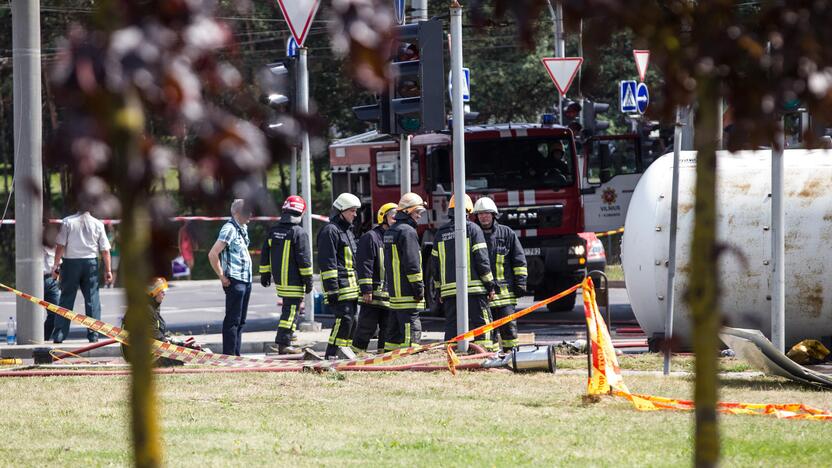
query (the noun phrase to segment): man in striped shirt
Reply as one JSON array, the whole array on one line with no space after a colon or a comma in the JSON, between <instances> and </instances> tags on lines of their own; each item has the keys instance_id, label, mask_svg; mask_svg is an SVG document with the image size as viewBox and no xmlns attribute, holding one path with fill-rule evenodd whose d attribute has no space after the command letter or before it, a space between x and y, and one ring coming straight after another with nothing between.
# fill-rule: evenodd
<instances>
[{"instance_id":1,"label":"man in striped shirt","mask_svg":"<svg viewBox=\"0 0 832 468\"><path fill-rule=\"evenodd\" d=\"M231 206L231 219L222 227L217 240L208 254L210 264L220 280L225 293L225 316L222 333L223 339L223 354L240 356L242 332L245 322L251 289L252 277L252 263L248 249L250 241L247 230L247 224L251 216L251 210L242 199L235 199Z\"/></svg>"}]
</instances>

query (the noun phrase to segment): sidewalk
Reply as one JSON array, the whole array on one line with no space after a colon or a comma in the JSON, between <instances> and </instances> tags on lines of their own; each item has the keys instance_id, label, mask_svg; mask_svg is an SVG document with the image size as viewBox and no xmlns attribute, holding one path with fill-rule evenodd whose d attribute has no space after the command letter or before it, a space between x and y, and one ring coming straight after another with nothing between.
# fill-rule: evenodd
<instances>
[{"instance_id":1,"label":"sidewalk","mask_svg":"<svg viewBox=\"0 0 832 468\"><path fill-rule=\"evenodd\" d=\"M58 345L48 342L42 344L26 345L8 345L3 342L0 346L0 358L10 358L31 359L33 350L37 348L56 349L64 351L69 351L89 345L86 339L80 340L67 340ZM263 354L273 352L272 348L275 344L275 331L257 331L244 333L241 354ZM316 332L296 331L299 339L295 344L299 346L311 348L315 351L324 353L331 329L324 329ZM204 347L208 347L215 353L222 353L222 334L208 334L206 335L193 335L197 342ZM83 354L84 357L102 358L107 357L122 357L120 344L116 343L98 348ZM423 343L435 342L443 339L443 332L423 332ZM376 341L375 339L370 342L369 350L375 350ZM189 335L180 335L176 338L185 338Z\"/></svg>"}]
</instances>

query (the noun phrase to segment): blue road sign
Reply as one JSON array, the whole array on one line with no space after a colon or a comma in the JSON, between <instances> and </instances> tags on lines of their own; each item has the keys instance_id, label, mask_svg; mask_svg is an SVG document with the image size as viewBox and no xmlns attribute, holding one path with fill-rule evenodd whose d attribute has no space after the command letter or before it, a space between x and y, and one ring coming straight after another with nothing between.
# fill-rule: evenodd
<instances>
[{"instance_id":1,"label":"blue road sign","mask_svg":"<svg viewBox=\"0 0 832 468\"><path fill-rule=\"evenodd\" d=\"M399 25L403 25L405 21L405 0L393 0L396 20Z\"/></svg>"},{"instance_id":2,"label":"blue road sign","mask_svg":"<svg viewBox=\"0 0 832 468\"><path fill-rule=\"evenodd\" d=\"M634 113L638 110L638 106L636 98L636 92L637 84L635 80L620 81L620 108L622 113Z\"/></svg>"},{"instance_id":3,"label":"blue road sign","mask_svg":"<svg viewBox=\"0 0 832 468\"><path fill-rule=\"evenodd\" d=\"M470 102L470 69L464 67L463 70L464 79L463 90L463 102ZM451 100L453 99L452 88L452 72L449 72L448 77L448 88L449 96Z\"/></svg>"},{"instance_id":4,"label":"blue road sign","mask_svg":"<svg viewBox=\"0 0 832 468\"><path fill-rule=\"evenodd\" d=\"M295 37L290 36L287 41L286 48L286 57L293 57L297 56L298 52L298 45L294 38Z\"/></svg>"},{"instance_id":5,"label":"blue road sign","mask_svg":"<svg viewBox=\"0 0 832 468\"><path fill-rule=\"evenodd\" d=\"M639 83L636 89L636 100L639 113L644 114L648 106L649 102L649 94L648 89L645 83Z\"/></svg>"}]
</instances>

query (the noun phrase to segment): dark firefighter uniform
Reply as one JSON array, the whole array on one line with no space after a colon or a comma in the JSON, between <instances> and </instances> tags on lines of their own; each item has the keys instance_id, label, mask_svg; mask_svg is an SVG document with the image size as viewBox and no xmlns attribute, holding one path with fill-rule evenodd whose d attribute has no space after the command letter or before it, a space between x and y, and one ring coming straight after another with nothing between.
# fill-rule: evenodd
<instances>
[{"instance_id":1,"label":"dark firefighter uniform","mask_svg":"<svg viewBox=\"0 0 832 468\"><path fill-rule=\"evenodd\" d=\"M466 249L468 253L468 280L467 291L468 295L469 329L474 329L491 321L487 295L495 288L489 260L487 246L481 227L466 220ZM435 287L440 297L445 317L445 341L457 336L456 307L455 236L453 219L436 231L434 248L432 250L432 273ZM490 332L477 337L474 343L489 348L493 346Z\"/></svg>"},{"instance_id":2,"label":"dark firefighter uniform","mask_svg":"<svg viewBox=\"0 0 832 468\"><path fill-rule=\"evenodd\" d=\"M385 342L389 314L389 296L384 286L384 256L383 237L385 230L381 224L361 236L358 243L356 267L359 287L361 308L353 342L353 348L358 351L366 351L370 341L375 333L377 326L379 330L378 341L378 350L382 350ZM364 300L363 295L368 293L373 294L369 302Z\"/></svg>"},{"instance_id":3,"label":"dark firefighter uniform","mask_svg":"<svg viewBox=\"0 0 832 468\"><path fill-rule=\"evenodd\" d=\"M398 211L395 217L396 223L385 232L383 237L384 251L385 285L388 290L391 314L389 330L385 347L386 351L421 343L421 324L418 312L424 308L424 286L420 245L416 228L417 224L405 211Z\"/></svg>"},{"instance_id":4,"label":"dark firefighter uniform","mask_svg":"<svg viewBox=\"0 0 832 468\"><path fill-rule=\"evenodd\" d=\"M325 301L336 317L335 323L329 338L326 356L335 356L338 347L348 347L352 345L352 337L359 293L354 262L355 254L357 248L354 236L350 228L352 226L338 214L334 214L330 219L329 223L320 230L317 237L318 257L322 283L325 296Z\"/></svg>"},{"instance_id":5,"label":"dark firefighter uniform","mask_svg":"<svg viewBox=\"0 0 832 468\"><path fill-rule=\"evenodd\" d=\"M289 214L283 214L279 222L271 227L261 249L260 271L261 275L270 273L275 285L277 294L283 301L282 309L275 342L283 346L290 346L292 336L297 326L299 308L305 294L312 291L312 276L311 251L308 237L302 227L297 222L293 222L293 216ZM297 215L294 220L299 220L301 216Z\"/></svg>"},{"instance_id":6,"label":"dark firefighter uniform","mask_svg":"<svg viewBox=\"0 0 832 468\"><path fill-rule=\"evenodd\" d=\"M517 296L525 293L527 282L527 265L524 252L517 235L511 228L499 224L495 219L490 229L483 231L488 249L490 262L496 286L494 298L489 303L494 321L513 313L517 302ZM504 351L517 346L517 326L514 320L498 328Z\"/></svg>"}]
</instances>

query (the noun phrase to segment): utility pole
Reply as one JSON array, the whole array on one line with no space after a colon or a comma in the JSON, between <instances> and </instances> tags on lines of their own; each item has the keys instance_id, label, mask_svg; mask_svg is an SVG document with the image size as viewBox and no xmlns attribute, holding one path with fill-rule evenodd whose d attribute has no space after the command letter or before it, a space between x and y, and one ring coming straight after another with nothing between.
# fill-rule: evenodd
<instances>
[{"instance_id":1,"label":"utility pole","mask_svg":"<svg viewBox=\"0 0 832 468\"><path fill-rule=\"evenodd\" d=\"M298 152L296 146L292 146L291 152L290 171L290 195L297 195L297 160Z\"/></svg>"},{"instance_id":2,"label":"utility pole","mask_svg":"<svg viewBox=\"0 0 832 468\"><path fill-rule=\"evenodd\" d=\"M312 220L311 216L312 205L310 169L310 143L308 131L304 128L301 134L301 184L302 196L307 204L307 209L303 215L302 225L311 244L314 240L312 234ZM298 52L298 112L304 115L308 113L309 103L309 82L307 58L309 50L305 47L299 47ZM305 298L305 320L301 325L301 329L315 331L320 330L320 324L315 322L314 293L308 293ZM313 253L310 251L310 259L314 265Z\"/></svg>"},{"instance_id":3,"label":"utility pole","mask_svg":"<svg viewBox=\"0 0 832 468\"><path fill-rule=\"evenodd\" d=\"M427 21L429 19L428 14L428 0L412 0L412 18L413 22L423 21Z\"/></svg>"},{"instance_id":4,"label":"utility pole","mask_svg":"<svg viewBox=\"0 0 832 468\"><path fill-rule=\"evenodd\" d=\"M455 253L455 261L457 333L460 334L468 331L468 315L467 292L468 272L466 242L465 179L465 153L464 130L463 76L462 31L462 7L456 0L452 0L450 8L451 20L451 43L452 93L454 186L454 194L456 205L454 209ZM467 352L468 344L467 340L463 340L458 343L458 351Z\"/></svg>"},{"instance_id":5,"label":"utility pole","mask_svg":"<svg viewBox=\"0 0 832 468\"><path fill-rule=\"evenodd\" d=\"M42 195L42 132L40 7L39 0L17 0L12 2L13 68L14 142L15 238L15 280L16 288L36 297L43 297L43 261L41 248L43 208ZM18 342L23 345L43 342L43 309L27 300L16 298L16 305L18 328Z\"/></svg>"},{"instance_id":6,"label":"utility pole","mask_svg":"<svg viewBox=\"0 0 832 468\"><path fill-rule=\"evenodd\" d=\"M783 203L784 193L784 133L782 116L779 116L776 135L772 147L771 178L771 193L772 259L771 266L772 270L771 313L771 340L774 347L781 352L785 351L785 287L784 216L784 207Z\"/></svg>"}]
</instances>

